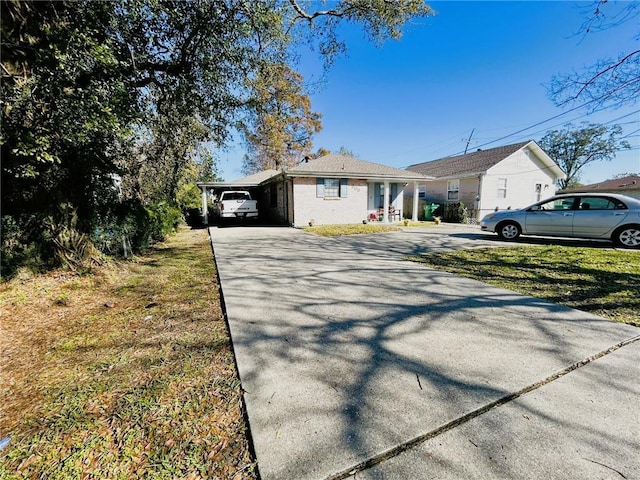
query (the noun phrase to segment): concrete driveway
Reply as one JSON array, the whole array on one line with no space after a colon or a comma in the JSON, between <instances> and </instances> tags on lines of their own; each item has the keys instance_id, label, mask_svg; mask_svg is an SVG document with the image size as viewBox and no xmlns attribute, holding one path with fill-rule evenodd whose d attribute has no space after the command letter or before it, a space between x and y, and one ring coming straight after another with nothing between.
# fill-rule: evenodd
<instances>
[{"instance_id":1,"label":"concrete driveway","mask_svg":"<svg viewBox=\"0 0 640 480\"><path fill-rule=\"evenodd\" d=\"M640 409L640 330L570 309L407 262L402 258L425 251L499 244L494 237L481 235L475 228L414 229L405 232L353 237L323 238L288 228L211 228L211 236L248 413L261 479L369 479L518 478L527 479L640 478Z\"/></svg>"}]
</instances>

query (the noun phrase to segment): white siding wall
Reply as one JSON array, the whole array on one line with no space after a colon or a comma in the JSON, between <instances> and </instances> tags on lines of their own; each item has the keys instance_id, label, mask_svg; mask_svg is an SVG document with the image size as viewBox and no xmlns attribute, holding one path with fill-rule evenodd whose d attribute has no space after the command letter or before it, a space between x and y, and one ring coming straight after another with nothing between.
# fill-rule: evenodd
<instances>
[{"instance_id":1,"label":"white siding wall","mask_svg":"<svg viewBox=\"0 0 640 480\"><path fill-rule=\"evenodd\" d=\"M294 177L293 182L294 214L293 221L294 226L299 227L308 225L310 221L314 220L315 225L338 224L360 223L367 218L368 194L368 186L366 180L348 179L348 193L346 198L316 198L316 178Z\"/></svg>"},{"instance_id":2,"label":"white siding wall","mask_svg":"<svg viewBox=\"0 0 640 480\"><path fill-rule=\"evenodd\" d=\"M538 200L535 188L537 184L541 184L540 200L553 196L555 192L555 178L533 154L529 154L525 148L511 155L488 170L482 181L479 218L496 209L502 210L510 207L514 209L526 206ZM507 179L507 189L506 198L498 198L499 179Z\"/></svg>"}]
</instances>

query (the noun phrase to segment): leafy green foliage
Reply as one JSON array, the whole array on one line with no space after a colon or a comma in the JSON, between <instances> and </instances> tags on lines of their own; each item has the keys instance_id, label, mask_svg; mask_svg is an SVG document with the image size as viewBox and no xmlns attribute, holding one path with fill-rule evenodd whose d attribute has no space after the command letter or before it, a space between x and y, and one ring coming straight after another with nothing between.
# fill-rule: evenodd
<instances>
[{"instance_id":1,"label":"leafy green foliage","mask_svg":"<svg viewBox=\"0 0 640 480\"><path fill-rule=\"evenodd\" d=\"M465 206L463 202L459 202L451 204L447 204L444 210L444 214L443 219L445 222L458 223L467 223L469 216L467 207Z\"/></svg>"},{"instance_id":2,"label":"leafy green foliage","mask_svg":"<svg viewBox=\"0 0 640 480\"><path fill-rule=\"evenodd\" d=\"M306 11L295 1L212 0L207 2L135 0L119 2L25 0L3 2L2 28L1 134L3 221L11 230L10 240L3 241L2 269L14 269L33 254L40 258L35 262L48 267L59 261L53 239L74 219L74 238L86 238L106 252L128 251L159 237L174 220L170 210L155 211L160 204L184 209L194 204L191 183L215 178L215 157L208 151L224 147L241 120L256 158L269 159L283 165L310 148L310 137L320 129L320 116L311 110L301 79L291 66L296 61L295 46L305 42L315 46L328 63L343 48L337 34L339 22L359 23L375 41L399 37L403 25L413 18L431 13L420 0L362 2L350 0L331 3L328 10ZM304 3L305 8L316 7L316 3Z\"/></svg>"}]
</instances>

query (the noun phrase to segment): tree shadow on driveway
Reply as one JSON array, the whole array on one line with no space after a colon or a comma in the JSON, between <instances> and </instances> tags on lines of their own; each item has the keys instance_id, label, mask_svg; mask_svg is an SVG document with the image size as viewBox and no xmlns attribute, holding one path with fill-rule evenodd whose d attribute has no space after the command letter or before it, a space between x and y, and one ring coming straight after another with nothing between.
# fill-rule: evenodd
<instances>
[{"instance_id":1,"label":"tree shadow on driveway","mask_svg":"<svg viewBox=\"0 0 640 480\"><path fill-rule=\"evenodd\" d=\"M394 446L421 435L563 369L632 336L636 329L611 323L574 310L403 261L404 257L422 247L420 237L386 234L350 239L321 238L292 229L253 229L249 232L213 231L213 244L258 460L262 479L324 479ZM442 238L437 248L454 248L461 239ZM628 446L621 441L620 452L628 452Z\"/></svg>"}]
</instances>

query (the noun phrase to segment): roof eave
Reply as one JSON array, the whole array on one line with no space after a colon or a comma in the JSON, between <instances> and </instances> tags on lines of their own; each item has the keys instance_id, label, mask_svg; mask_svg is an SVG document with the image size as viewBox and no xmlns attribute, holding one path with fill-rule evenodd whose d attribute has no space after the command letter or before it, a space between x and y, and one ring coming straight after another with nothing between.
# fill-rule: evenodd
<instances>
[{"instance_id":1,"label":"roof eave","mask_svg":"<svg viewBox=\"0 0 640 480\"><path fill-rule=\"evenodd\" d=\"M538 146L536 142L532 140L521 148L528 148L533 151L540 160L549 167L549 171L550 171L555 175L557 179L566 179L566 174L562 170L550 156L539 146Z\"/></svg>"},{"instance_id":2,"label":"roof eave","mask_svg":"<svg viewBox=\"0 0 640 480\"><path fill-rule=\"evenodd\" d=\"M440 181L458 179L475 178L481 175L485 175L487 172L485 169L484 171L472 172L466 172L461 174L457 174L438 177L434 177L434 181Z\"/></svg>"},{"instance_id":3,"label":"roof eave","mask_svg":"<svg viewBox=\"0 0 640 480\"><path fill-rule=\"evenodd\" d=\"M207 188L214 188L218 187L219 188L236 187L240 188L257 187L262 183L250 182L241 182L237 183L233 182L197 182L196 185L200 188L204 187Z\"/></svg>"},{"instance_id":4,"label":"roof eave","mask_svg":"<svg viewBox=\"0 0 640 480\"><path fill-rule=\"evenodd\" d=\"M333 178L353 178L369 180L391 180L407 182L418 181L426 181L433 180L434 177L425 176L413 177L393 175L345 172L332 172L310 171L292 171L290 170L285 172L286 176L293 177Z\"/></svg>"}]
</instances>

